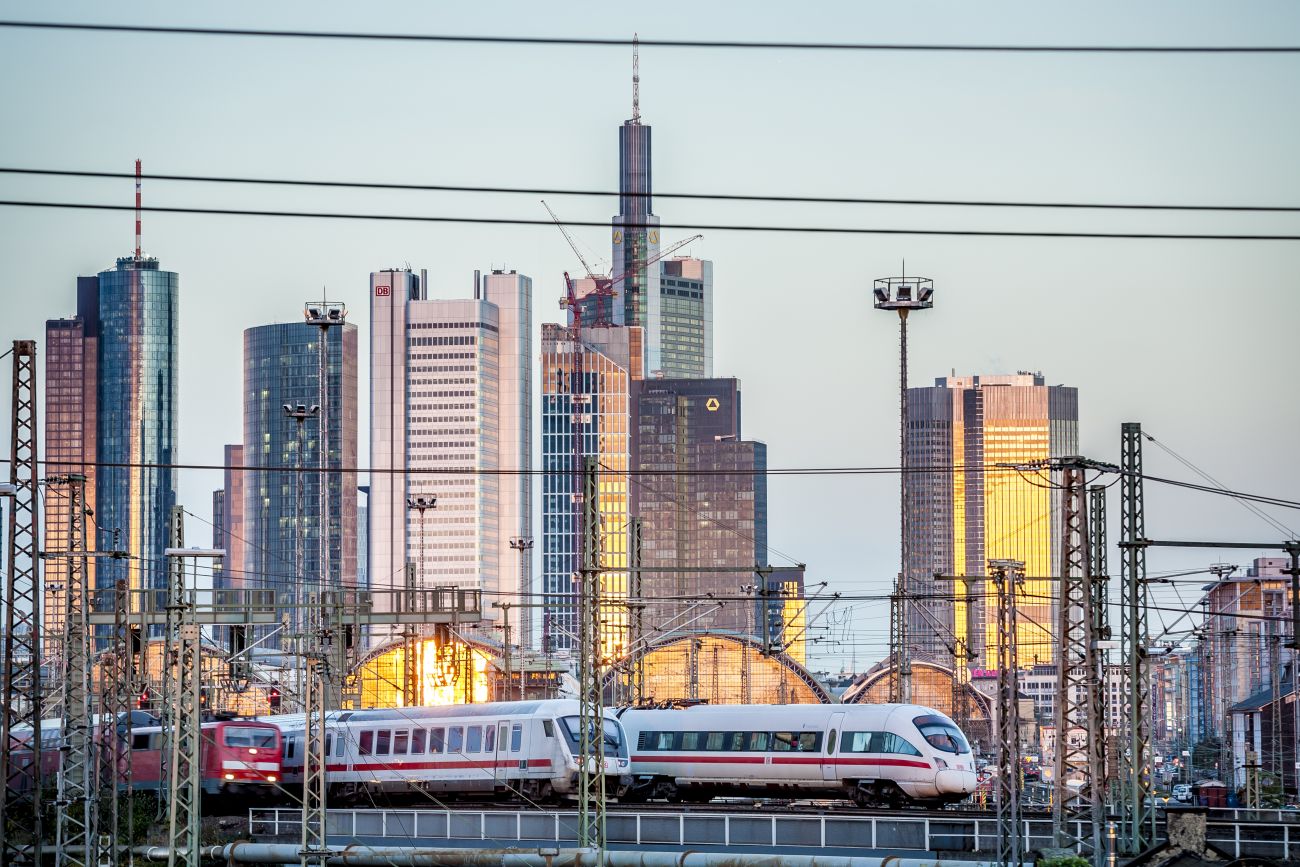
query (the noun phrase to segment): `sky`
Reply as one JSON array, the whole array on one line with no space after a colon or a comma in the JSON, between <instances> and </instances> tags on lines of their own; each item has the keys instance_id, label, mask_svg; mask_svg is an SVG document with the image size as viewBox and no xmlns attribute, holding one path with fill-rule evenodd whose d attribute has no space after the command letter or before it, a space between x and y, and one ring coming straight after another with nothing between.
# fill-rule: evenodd
<instances>
[{"instance_id":1,"label":"sky","mask_svg":"<svg viewBox=\"0 0 1300 867\"><path fill-rule=\"evenodd\" d=\"M1164 445L1230 488L1297 499L1297 341L1300 242L1054 239L716 232L689 248L715 264L715 374L742 379L745 436L767 442L771 467L897 465L897 320L871 309L870 281L902 271L934 279L936 306L911 324L911 384L949 374L1035 371L1080 390L1081 452L1117 463L1120 422L1137 420ZM653 131L657 191L996 200L1300 206L1300 114L1295 111L1300 55L1114 55L797 52L642 48L641 113ZM0 30L0 166L129 172L138 156L148 172L614 190L617 180L617 126L631 114L630 54L626 49L285 40ZM743 40L1186 45L1300 43L1300 6L1290 2L908 3L735 4L332 3L118 4L5 2L3 19L390 32ZM302 303L321 294L347 301L362 335L362 394L367 378L367 274L388 266L428 268L434 296L469 297L474 269L514 268L534 278L535 322L558 321L563 270L575 270L574 256L555 228L145 214L144 250L181 275L180 460L219 464L222 444L240 440L242 329L301 317ZM885 594L897 569L897 476L775 476L770 483L769 537L773 564L807 563L809 584L848 594ZM663 223L752 223L893 228L1300 234L1300 216L733 203L656 199ZM43 337L45 320L75 312L75 277L104 270L134 246L130 213L0 207L0 342ZM536 196L222 187L148 182L147 204L545 218ZM1146 521L1151 538L1272 541L1282 534L1228 498L1148 485ZM832 606L816 663L823 669L878 659L888 634L885 602ZM0 174L0 199L131 203L129 180L50 179ZM1152 571L1248 562L1253 552L1152 551ZM613 198L549 197L563 219L607 221L617 209ZM219 472L182 472L180 502L206 516ZM1147 472L1194 480L1191 469L1148 444ZM579 242L608 261L608 230L577 228ZM205 541L211 528L191 520L186 537ZM1296 511L1274 515L1300 528ZM694 232L665 229L665 242Z\"/></svg>"}]
</instances>

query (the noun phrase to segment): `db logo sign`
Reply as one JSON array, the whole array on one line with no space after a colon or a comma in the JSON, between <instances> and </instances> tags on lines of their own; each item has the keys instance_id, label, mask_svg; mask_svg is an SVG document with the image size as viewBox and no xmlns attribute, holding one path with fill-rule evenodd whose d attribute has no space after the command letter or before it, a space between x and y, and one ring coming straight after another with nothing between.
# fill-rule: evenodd
<instances>
[{"instance_id":1,"label":"db logo sign","mask_svg":"<svg viewBox=\"0 0 1300 867\"><path fill-rule=\"evenodd\" d=\"M390 287L388 286L379 285L375 287L375 297L388 297L390 294Z\"/></svg>"}]
</instances>

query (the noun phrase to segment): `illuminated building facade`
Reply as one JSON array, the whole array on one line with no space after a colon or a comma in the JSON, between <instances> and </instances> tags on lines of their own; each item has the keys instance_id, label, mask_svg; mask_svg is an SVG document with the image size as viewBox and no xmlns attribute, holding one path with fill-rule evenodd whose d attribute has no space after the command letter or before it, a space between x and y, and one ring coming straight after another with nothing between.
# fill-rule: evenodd
<instances>
[{"instance_id":1,"label":"illuminated building facade","mask_svg":"<svg viewBox=\"0 0 1300 867\"><path fill-rule=\"evenodd\" d=\"M356 585L356 479L357 453L357 371L358 331L352 324L326 330L328 406L324 415L329 428L328 483L329 528L320 525L320 473L302 472L302 515L297 513L298 466L313 469L320 464L320 425L317 417L305 420L300 456L298 422L287 416L283 405L315 406L320 400L319 343L323 330L304 321L251 327L244 331L243 429L242 465L247 468L242 487L243 524L246 543L243 548L243 588L274 590L288 601L301 573L306 593L320 588L320 537L324 531L329 545L328 588ZM263 646L277 646L274 635Z\"/></svg>"},{"instance_id":2,"label":"illuminated building facade","mask_svg":"<svg viewBox=\"0 0 1300 867\"><path fill-rule=\"evenodd\" d=\"M665 378L705 378L713 376L712 338L713 322L713 265L711 261L688 257L674 257L660 262L660 369Z\"/></svg>"},{"instance_id":3,"label":"illuminated building facade","mask_svg":"<svg viewBox=\"0 0 1300 867\"><path fill-rule=\"evenodd\" d=\"M737 379L652 379L634 383L633 397L632 512L642 519L642 566L649 569L658 566L698 569L767 565L766 444L741 439L741 393ZM642 575L642 596L682 602L657 602L645 610L646 622L662 630L728 629L758 636L763 621L782 620L785 605L775 602L773 611L765 611L753 590L756 579L753 572L729 570L715 573L647 572ZM683 599L708 596L721 600L721 608L713 601ZM740 603L735 597L751 597Z\"/></svg>"},{"instance_id":4,"label":"illuminated building facade","mask_svg":"<svg viewBox=\"0 0 1300 867\"><path fill-rule=\"evenodd\" d=\"M482 589L491 601L508 601L498 594L529 593L532 584L529 554L512 549L510 540L531 535L531 414L532 408L531 279L512 271L494 271L481 280L476 271L473 298L442 300L428 298L427 279L408 270L389 270L371 274L371 466L378 470L371 475L368 499L370 588L379 591L403 587L406 563L415 567L417 587L457 586ZM436 499L436 505L418 511L407 504L413 498ZM372 645L382 643L393 631L376 629L371 632ZM495 619L497 609L484 606L484 618Z\"/></svg>"},{"instance_id":5,"label":"illuminated building facade","mask_svg":"<svg viewBox=\"0 0 1300 867\"><path fill-rule=\"evenodd\" d=\"M96 570L96 587L106 588L125 578L131 588L165 588L168 570L163 556L169 542L168 517L176 499L176 470L168 467L177 461L179 274L160 269L157 258L119 257L115 269L98 274L99 319L97 457L102 466L96 476L96 523L102 533L120 532L119 548L134 556L128 559L101 559Z\"/></svg>"},{"instance_id":6,"label":"illuminated building facade","mask_svg":"<svg viewBox=\"0 0 1300 867\"><path fill-rule=\"evenodd\" d=\"M574 648L576 632L576 583L579 566L581 502L579 495L582 458L593 457L599 461L599 504L601 525L598 549L603 567L624 571L628 565L630 498L628 473L631 457L631 404L633 384L642 377L642 329L634 327L583 328L576 346L570 329L550 323L542 325L541 369L542 391L542 520L541 533L543 609L540 633L544 651ZM627 608L611 601L605 616L604 657L612 661L627 651ZM601 574L602 592L608 600L627 596L628 572L610 571Z\"/></svg>"},{"instance_id":7,"label":"illuminated building facade","mask_svg":"<svg viewBox=\"0 0 1300 867\"><path fill-rule=\"evenodd\" d=\"M961 643L975 655L971 668L990 668L999 640L996 630L996 600L983 583L970 582L971 593L980 599L968 605L960 600L961 582L935 581L934 574L986 576L989 559L1022 560L1027 578L1018 594L1018 651L1022 668L1053 661L1054 582L1032 579L1057 574L1060 548L1059 495L1045 471L1041 474L1000 467L1078 454L1078 396L1075 387L1046 385L1042 374L1021 372L1014 375L938 377L934 386L908 389L907 449L909 466L931 468L911 476L904 506L908 513L909 540L906 570L908 588L923 597L911 605L910 630L914 655L951 666L953 647ZM957 601L923 598L956 594Z\"/></svg>"},{"instance_id":8,"label":"illuminated building facade","mask_svg":"<svg viewBox=\"0 0 1300 867\"><path fill-rule=\"evenodd\" d=\"M83 491L87 509L95 509L95 480L97 399L96 386L98 327L97 278L78 278L78 315L72 318L50 320L46 322L44 400L42 417L44 422L43 456L48 462L48 475L82 474L88 479ZM47 634L58 635L63 631L66 573L72 561L48 561L46 568L43 620ZM44 549L53 552L68 551L69 498L62 490L50 490L44 501ZM94 586L95 558L86 560L87 586ZM87 528L87 546L94 550L96 541L92 522Z\"/></svg>"}]
</instances>

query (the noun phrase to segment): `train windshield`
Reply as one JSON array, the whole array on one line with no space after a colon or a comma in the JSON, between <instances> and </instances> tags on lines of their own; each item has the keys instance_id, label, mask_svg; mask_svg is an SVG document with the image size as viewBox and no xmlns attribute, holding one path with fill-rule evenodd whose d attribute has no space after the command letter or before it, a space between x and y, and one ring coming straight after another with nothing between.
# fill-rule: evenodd
<instances>
[{"instance_id":1,"label":"train windshield","mask_svg":"<svg viewBox=\"0 0 1300 867\"><path fill-rule=\"evenodd\" d=\"M959 729L953 724L942 717L934 715L916 717L913 721L928 744L936 749L946 752L960 754L969 752L969 747Z\"/></svg>"},{"instance_id":2,"label":"train windshield","mask_svg":"<svg viewBox=\"0 0 1300 867\"><path fill-rule=\"evenodd\" d=\"M606 753L621 756L627 755L622 735L622 731L617 721L606 718L603 722L603 740ZM579 742L578 737L580 730L579 718L575 716L561 718L563 731L572 751L576 754L579 749Z\"/></svg>"},{"instance_id":3,"label":"train windshield","mask_svg":"<svg viewBox=\"0 0 1300 867\"><path fill-rule=\"evenodd\" d=\"M226 726L224 730L224 745L228 747L267 748L273 748L275 744L276 729L250 726Z\"/></svg>"}]
</instances>

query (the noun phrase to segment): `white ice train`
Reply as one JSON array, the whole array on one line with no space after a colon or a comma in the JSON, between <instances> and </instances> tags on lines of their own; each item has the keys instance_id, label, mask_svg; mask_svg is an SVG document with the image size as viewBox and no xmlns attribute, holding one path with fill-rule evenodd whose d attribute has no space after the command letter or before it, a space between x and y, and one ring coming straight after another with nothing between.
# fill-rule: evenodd
<instances>
[{"instance_id":1,"label":"white ice train","mask_svg":"<svg viewBox=\"0 0 1300 867\"><path fill-rule=\"evenodd\" d=\"M332 712L326 716L327 783L332 797L355 800L379 793L409 795L422 792L487 796L495 795L536 800L576 798L580 726L577 700L541 700L468 705ZM612 711L607 711L603 731L605 758L606 791L612 796L625 790L631 781L627 739ZM304 765L304 717L300 714L261 718L279 727L283 736L282 771L286 785L301 785Z\"/></svg>"},{"instance_id":2,"label":"white ice train","mask_svg":"<svg viewBox=\"0 0 1300 867\"><path fill-rule=\"evenodd\" d=\"M935 710L915 705L864 704L860 705L704 705L681 709L657 710L628 709L619 714L631 748L633 785L621 800L663 799L701 802L722 796L851 798L860 806L936 805L961 800L976 790L977 780L974 757L964 735L949 718Z\"/></svg>"}]
</instances>

